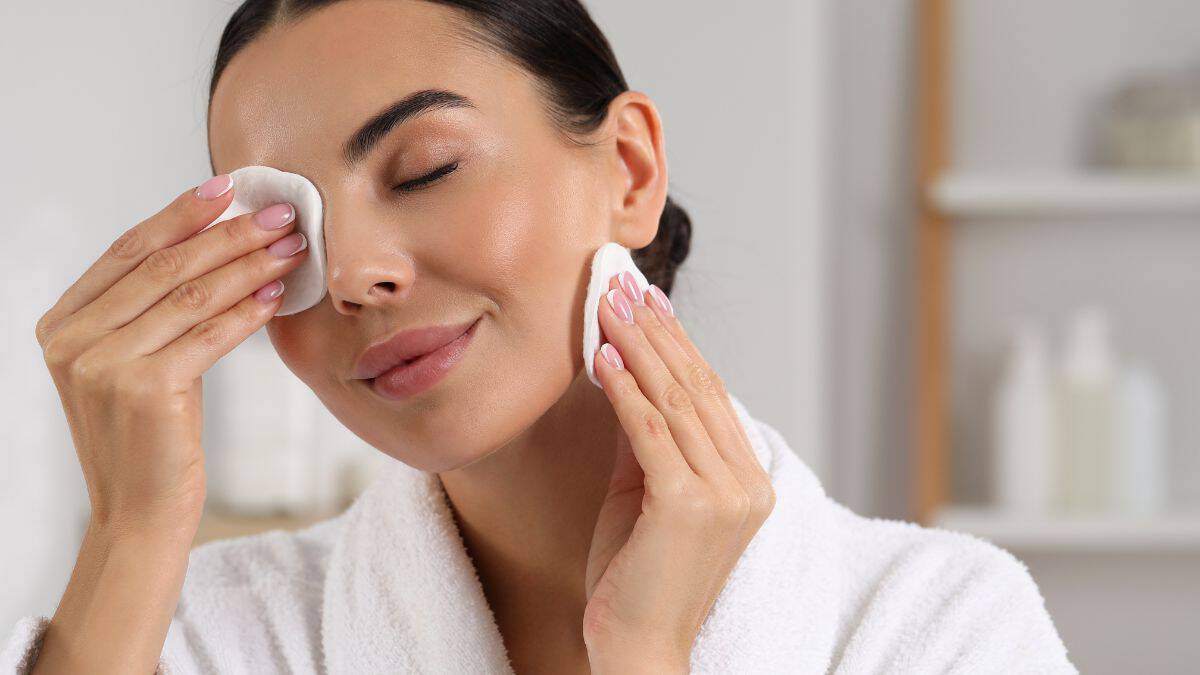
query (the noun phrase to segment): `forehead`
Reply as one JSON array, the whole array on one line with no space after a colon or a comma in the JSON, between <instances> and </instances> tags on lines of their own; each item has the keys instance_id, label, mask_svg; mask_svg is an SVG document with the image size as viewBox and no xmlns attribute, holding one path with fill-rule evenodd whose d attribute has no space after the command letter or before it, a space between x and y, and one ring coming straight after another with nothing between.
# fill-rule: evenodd
<instances>
[{"instance_id":1,"label":"forehead","mask_svg":"<svg viewBox=\"0 0 1200 675\"><path fill-rule=\"evenodd\" d=\"M229 63L215 90L210 114L209 143L216 172L226 172L247 164L264 164L299 173L315 173L332 161L341 162L342 143L367 119L410 92L434 88L448 89L472 98L481 111L506 117L504 109L517 105L525 75L523 71L465 37L463 19L454 10L431 3L405 0L343 0L258 36Z\"/></svg>"}]
</instances>

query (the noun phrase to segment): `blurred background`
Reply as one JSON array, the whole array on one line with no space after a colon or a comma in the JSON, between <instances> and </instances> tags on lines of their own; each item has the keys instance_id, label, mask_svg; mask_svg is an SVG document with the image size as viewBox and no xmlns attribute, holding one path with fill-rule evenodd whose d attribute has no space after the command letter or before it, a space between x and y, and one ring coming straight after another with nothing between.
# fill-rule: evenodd
<instances>
[{"instance_id":1,"label":"blurred background","mask_svg":"<svg viewBox=\"0 0 1200 675\"><path fill-rule=\"evenodd\" d=\"M1200 670L1200 351L1200 315L1194 301L1200 269L1200 4L1187 0L801 0L742 4L593 0L587 5L610 39L632 87L649 93L663 114L674 196L693 216L695 244L676 286L675 305L709 359L755 416L778 428L836 499L863 515L910 520L970 532L1010 550L1029 566L1076 666L1087 673L1182 673ZM0 249L0 368L0 577L0 627L28 613L52 614L69 575L88 514L88 501L61 405L34 337L34 322L118 235L208 175L204 114L208 71L221 29L237 3L225 0L107 1L0 5L0 187L9 238ZM340 512L387 459L341 427L279 361L261 330L204 377L210 498L198 543L275 527L294 528ZM275 411L243 412L269 392L282 402Z\"/></svg>"}]
</instances>

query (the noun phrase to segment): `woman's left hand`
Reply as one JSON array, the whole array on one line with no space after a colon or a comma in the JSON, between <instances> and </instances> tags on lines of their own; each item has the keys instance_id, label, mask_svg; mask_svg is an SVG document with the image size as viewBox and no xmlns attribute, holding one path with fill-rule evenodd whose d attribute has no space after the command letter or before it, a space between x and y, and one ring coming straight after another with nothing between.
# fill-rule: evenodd
<instances>
[{"instance_id":1,"label":"woman's left hand","mask_svg":"<svg viewBox=\"0 0 1200 675\"><path fill-rule=\"evenodd\" d=\"M596 374L622 425L612 478L594 533L586 573L587 600L583 630L593 672L688 672L692 643L742 553L773 508L776 496L719 378L701 356L670 309L670 303L656 286L642 295L629 272L611 278L609 295L599 303L600 325L609 342L595 355Z\"/></svg>"}]
</instances>

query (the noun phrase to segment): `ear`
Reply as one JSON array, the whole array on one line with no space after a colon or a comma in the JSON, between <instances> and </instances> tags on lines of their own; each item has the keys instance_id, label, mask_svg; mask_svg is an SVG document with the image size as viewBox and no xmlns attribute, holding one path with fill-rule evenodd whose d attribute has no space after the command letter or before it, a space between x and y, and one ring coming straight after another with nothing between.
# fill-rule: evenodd
<instances>
[{"instance_id":1,"label":"ear","mask_svg":"<svg viewBox=\"0 0 1200 675\"><path fill-rule=\"evenodd\" d=\"M610 239L632 250L640 249L650 244L655 238L666 199L668 183L667 164L660 116L654 104L645 94L635 91L624 91L610 103L607 123L613 140L610 167L612 210Z\"/></svg>"}]
</instances>

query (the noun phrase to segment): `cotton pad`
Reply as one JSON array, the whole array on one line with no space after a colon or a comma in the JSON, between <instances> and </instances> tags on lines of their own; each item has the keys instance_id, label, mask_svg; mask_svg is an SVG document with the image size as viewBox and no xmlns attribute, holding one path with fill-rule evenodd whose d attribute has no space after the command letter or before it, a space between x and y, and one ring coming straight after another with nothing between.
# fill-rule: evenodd
<instances>
[{"instance_id":1,"label":"cotton pad","mask_svg":"<svg viewBox=\"0 0 1200 675\"><path fill-rule=\"evenodd\" d=\"M230 173L233 183L234 197L228 208L204 229L211 227L219 222L261 209L277 203L288 202L295 208L296 218L294 230L303 233L307 240L308 254L298 267L281 277L285 287L282 303L275 316L289 315L303 311L319 303L326 293L325 274L326 265L323 232L323 206L319 192L309 180L298 174L286 172L268 166L245 166Z\"/></svg>"},{"instance_id":2,"label":"cotton pad","mask_svg":"<svg viewBox=\"0 0 1200 675\"><path fill-rule=\"evenodd\" d=\"M631 272L638 285L639 292L643 292L649 288L649 282L633 261L629 249L615 242L608 242L599 248L592 258L591 274L584 305L583 353L586 371L592 383L601 388L601 384L595 374L594 359L600 344L601 330L598 315L600 299L609 291L609 280L615 275L627 270Z\"/></svg>"}]
</instances>

